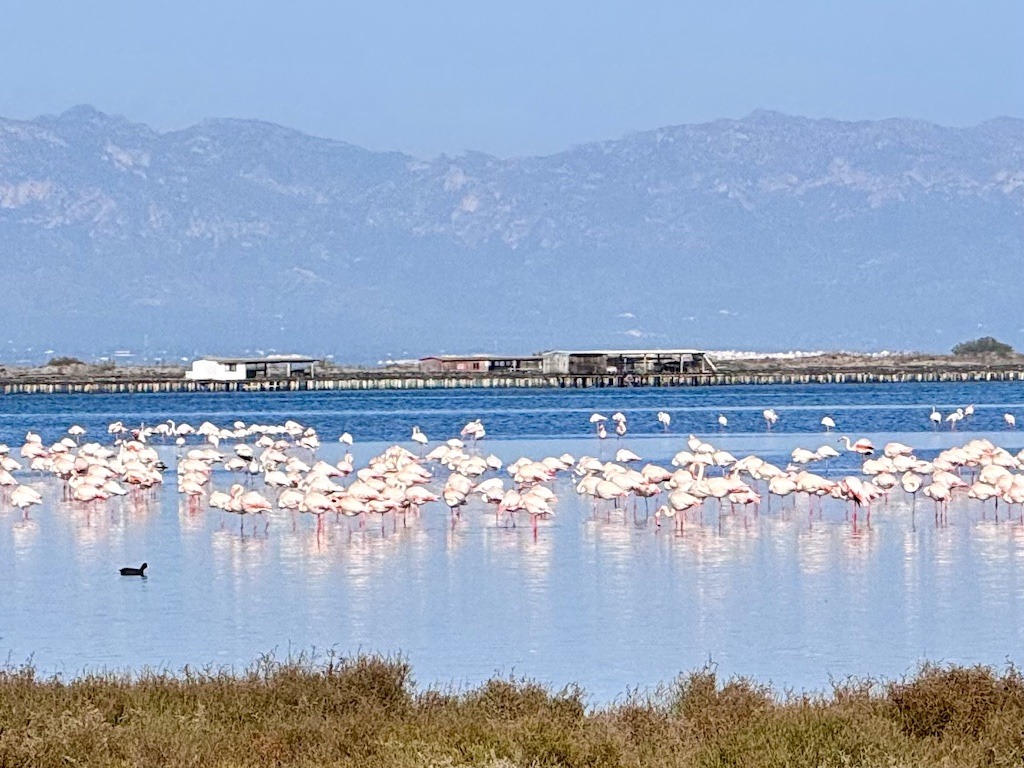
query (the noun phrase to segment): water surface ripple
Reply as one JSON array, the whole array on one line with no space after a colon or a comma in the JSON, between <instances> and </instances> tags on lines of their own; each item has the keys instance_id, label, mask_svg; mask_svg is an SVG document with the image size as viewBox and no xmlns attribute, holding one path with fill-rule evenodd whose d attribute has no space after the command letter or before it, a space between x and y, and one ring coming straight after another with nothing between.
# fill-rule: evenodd
<instances>
[{"instance_id":1,"label":"water surface ripple","mask_svg":"<svg viewBox=\"0 0 1024 768\"><path fill-rule=\"evenodd\" d=\"M32 659L43 671L76 674L88 669L205 664L244 666L260 652L321 649L404 652L422 683L474 683L496 673L526 675L558 685L579 681L598 702L612 700L633 685L650 686L713 659L720 669L799 689L826 687L830 676L902 674L921 660L998 663L1019 657L1024 633L1024 528L1018 514L961 499L953 504L946 523L936 524L929 501L897 495L854 524L839 501L811 514L805 500L774 501L755 515L708 502L679 532L654 526L642 503L624 512L577 497L568 478L558 481L558 514L538 530L499 526L480 502L471 502L454 528L443 505L430 506L403 527L329 520L319 538L309 517L275 511L268 532L239 534L237 520L208 509L191 510L168 485L145 496L115 500L92 512L62 500L59 483L22 473L46 498L27 518L5 504L0 511L0 649L12 663ZM978 434L1020 451L1024 435L1001 428L1007 410L1024 417L1024 386L1008 384L835 386L646 390L9 397L0 399L0 439L16 446L30 427L53 441L74 421L99 437L111 419L150 424L165 419L278 422L291 417L318 428L328 441L345 429L355 434L357 459L364 459L418 424L432 439L451 436L468 418L482 418L490 433L483 447L506 459L569 452L611 455L620 445L665 462L693 431L737 454L753 451L779 461L796 445L814 448L827 440L817 423L827 412L852 436L893 437L920 447L923 456ZM627 413L631 432L620 442L592 438L587 418L592 410ZM926 417L934 404L945 412L972 402L977 413L960 434L933 430ZM149 579L120 578L118 566L150 562ZM781 421L769 435L759 413L774 407ZM672 432L663 433L654 417L659 409L673 414ZM843 472L857 463L845 457L829 470ZM341 456L337 443L322 449L328 460ZM727 432L716 428L719 412L731 420ZM217 472L213 484L224 488L231 478ZM173 462L173 445L160 449Z\"/></svg>"}]
</instances>

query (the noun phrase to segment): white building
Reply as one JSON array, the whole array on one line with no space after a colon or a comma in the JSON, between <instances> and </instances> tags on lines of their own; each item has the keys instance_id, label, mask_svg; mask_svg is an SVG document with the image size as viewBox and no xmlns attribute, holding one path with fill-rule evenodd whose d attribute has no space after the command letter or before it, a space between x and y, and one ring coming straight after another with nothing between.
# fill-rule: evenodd
<instances>
[{"instance_id":1,"label":"white building","mask_svg":"<svg viewBox=\"0 0 1024 768\"><path fill-rule=\"evenodd\" d=\"M317 359L295 355L276 355L262 358L221 358L207 357L193 361L191 367L185 374L186 379L202 381L240 381L259 378L275 378L312 377Z\"/></svg>"}]
</instances>

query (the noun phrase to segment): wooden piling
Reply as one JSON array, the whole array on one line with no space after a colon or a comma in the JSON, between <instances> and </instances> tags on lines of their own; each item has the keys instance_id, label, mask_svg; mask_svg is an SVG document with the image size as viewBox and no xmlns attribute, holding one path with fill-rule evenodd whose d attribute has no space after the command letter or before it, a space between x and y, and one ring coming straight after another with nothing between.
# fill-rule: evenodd
<instances>
[{"instance_id":1,"label":"wooden piling","mask_svg":"<svg viewBox=\"0 0 1024 768\"><path fill-rule=\"evenodd\" d=\"M1024 370L1002 369L994 370L857 371L760 373L738 372L615 375L547 374L460 374L448 373L432 375L420 373L363 372L326 377L284 379L280 378L252 379L240 382L196 381L188 379L165 379L92 378L88 379L54 378L41 379L19 378L0 380L0 392L4 395L31 394L132 394L169 393L323 391L450 389L655 387L684 387L705 386L856 383L860 384L889 383L1024 381Z\"/></svg>"}]
</instances>

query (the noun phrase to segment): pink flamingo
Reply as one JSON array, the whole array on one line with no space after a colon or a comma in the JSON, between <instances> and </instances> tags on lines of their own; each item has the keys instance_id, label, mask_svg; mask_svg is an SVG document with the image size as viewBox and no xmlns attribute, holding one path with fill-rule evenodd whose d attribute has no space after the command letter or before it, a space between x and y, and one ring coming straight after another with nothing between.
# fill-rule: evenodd
<instances>
[{"instance_id":1,"label":"pink flamingo","mask_svg":"<svg viewBox=\"0 0 1024 768\"><path fill-rule=\"evenodd\" d=\"M271 503L261 494L255 491L246 492L241 484L233 484L230 490L230 502L226 510L240 515L240 531L244 533L244 514L263 514L272 509ZM265 518L265 531L269 524L269 520Z\"/></svg>"},{"instance_id":2,"label":"pink flamingo","mask_svg":"<svg viewBox=\"0 0 1024 768\"><path fill-rule=\"evenodd\" d=\"M846 436L842 436L839 442L845 442L846 450L851 452L855 452L864 455L870 455L874 453L874 447L872 442L866 438L862 438L851 444L850 439Z\"/></svg>"}]
</instances>

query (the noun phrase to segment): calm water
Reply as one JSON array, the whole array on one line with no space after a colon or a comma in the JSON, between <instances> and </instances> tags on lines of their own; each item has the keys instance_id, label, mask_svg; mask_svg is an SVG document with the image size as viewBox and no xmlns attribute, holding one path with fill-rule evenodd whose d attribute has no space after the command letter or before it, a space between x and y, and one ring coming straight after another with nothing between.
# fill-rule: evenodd
<instances>
[{"instance_id":1,"label":"calm water","mask_svg":"<svg viewBox=\"0 0 1024 768\"><path fill-rule=\"evenodd\" d=\"M329 520L319 538L309 517L275 512L267 532L239 534L237 522L211 510L190 511L169 486L141 499L113 500L94 513L60 501L60 486L24 474L47 498L27 519L5 505L0 513L0 651L10 660L72 674L88 669L197 664L244 665L266 650L403 651L423 683L473 683L496 673L526 675L559 685L579 681L599 702L613 699L631 685L650 686L713 659L724 673L740 673L794 688L823 688L831 675L901 675L922 660L1000 663L1024 660L1024 525L975 502L954 503L946 525L936 525L929 502L896 496L855 527L840 503L827 504L819 517L790 499L757 513L723 513L711 502L678 533L646 521L642 501L635 517L578 499L567 479L558 484L558 514L533 535L529 528L501 528L479 503L471 503L454 529L443 506L432 506L397 528ZM418 424L432 439L448 438L470 418L482 418L489 432L484 447L506 460L568 452L612 455L620 445L665 462L693 431L737 454L752 452L780 461L796 445L814 448L827 440L817 423L829 413L851 437L898 438L919 447L923 456L981 433L1016 451L1024 447L1024 433L1003 430L1002 414L1011 410L1024 424L1024 386L987 384L513 392L457 392L18 397L0 398L0 439L16 445L31 426L53 441L74 421L98 437L115 417L133 425L164 420L278 422L291 417L320 429L326 443L345 429L355 435L357 459L365 459ZM592 410L627 413L631 431L621 442L593 439L587 419ZM972 402L977 414L956 433L932 430L927 418L933 404L945 413ZM116 568L147 560L149 579L121 579ZM775 431L766 434L760 412L770 406L781 415ZM659 409L672 413L672 430L665 435L654 418ZM322 449L329 460L341 454L336 442ZM729 429L718 432L717 414L729 417ZM213 482L223 489L231 480L221 472ZM852 464L846 458L829 468L837 473Z\"/></svg>"}]
</instances>

